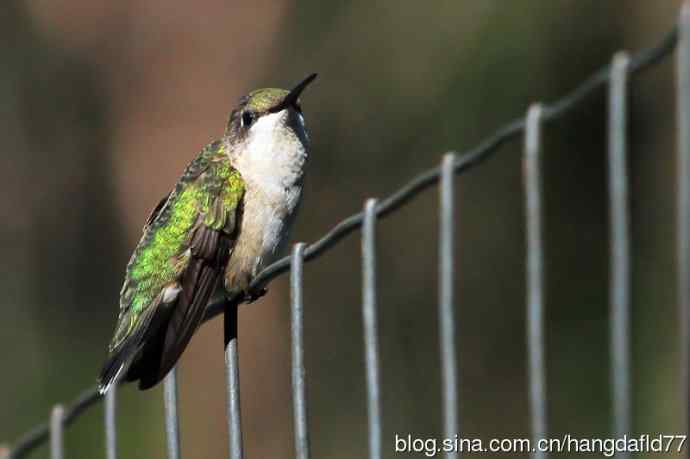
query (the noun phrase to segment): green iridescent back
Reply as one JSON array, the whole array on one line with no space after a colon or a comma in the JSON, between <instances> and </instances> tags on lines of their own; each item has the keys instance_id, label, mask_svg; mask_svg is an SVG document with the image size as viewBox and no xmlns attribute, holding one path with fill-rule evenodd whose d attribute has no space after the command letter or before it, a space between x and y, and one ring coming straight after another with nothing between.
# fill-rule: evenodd
<instances>
[{"instance_id":1,"label":"green iridescent back","mask_svg":"<svg viewBox=\"0 0 690 459\"><path fill-rule=\"evenodd\" d=\"M118 327L110 347L114 349L131 333L147 310L158 304L160 295L164 288L176 281L185 269L190 255L188 250L195 225L202 224L217 230L226 229L231 232L235 223L234 216L244 192L244 183L239 173L230 165L222 142L214 142L206 147L188 167L164 205L152 218L133 254L127 267L126 277L121 293Z\"/></svg>"}]
</instances>

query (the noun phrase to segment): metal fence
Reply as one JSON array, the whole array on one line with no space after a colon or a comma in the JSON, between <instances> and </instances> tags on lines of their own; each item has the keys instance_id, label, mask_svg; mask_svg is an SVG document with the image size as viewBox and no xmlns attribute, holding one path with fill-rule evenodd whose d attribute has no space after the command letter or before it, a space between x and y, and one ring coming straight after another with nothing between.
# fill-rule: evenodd
<instances>
[{"instance_id":1,"label":"metal fence","mask_svg":"<svg viewBox=\"0 0 690 459\"><path fill-rule=\"evenodd\" d=\"M524 184L526 239L526 294L528 375L531 434L534 441L548 436L544 326L545 285L542 213L541 134L543 125L563 116L604 87L609 89L608 146L610 214L610 321L612 393L615 435L620 436L632 430L630 345L630 247L626 155L628 88L629 79L669 57L677 45L678 157L677 198L678 304L681 320L683 397L685 422L690 424L690 385L688 381L690 331L690 1L682 9L678 24L658 45L630 56L624 52L617 53L610 64L592 75L566 96L549 105L533 104L526 115L503 126L473 149L461 154L447 153L439 166L422 173L383 200L368 199L362 212L345 219L312 245L296 244L291 254L264 269L252 283L251 288L259 288L290 270L292 358L292 384L295 456L300 459L310 458L303 337L303 264L323 255L347 235L362 228L362 294L368 415L369 458L380 459L383 451L377 334L376 269L376 221L390 215L425 190L440 183L439 270L439 334L442 378L442 402L444 435L448 438L462 435L458 395L458 363L455 351L454 282L454 178L487 159L508 141L524 134ZM229 453L231 459L243 458L240 406L237 330L237 298L231 298L226 302L209 305L205 321L224 311ZM64 458L63 431L102 398L94 387L87 390L72 403L53 407L49 421L35 427L19 439L6 457L13 459L25 457L38 446L49 440L51 459ZM168 455L169 459L180 459L176 373L174 369L164 380L164 400ZM107 459L117 458L116 419L116 390L114 386L105 397L104 429ZM532 452L533 458L547 458L546 452ZM460 453L449 452L446 458L458 458Z\"/></svg>"}]
</instances>

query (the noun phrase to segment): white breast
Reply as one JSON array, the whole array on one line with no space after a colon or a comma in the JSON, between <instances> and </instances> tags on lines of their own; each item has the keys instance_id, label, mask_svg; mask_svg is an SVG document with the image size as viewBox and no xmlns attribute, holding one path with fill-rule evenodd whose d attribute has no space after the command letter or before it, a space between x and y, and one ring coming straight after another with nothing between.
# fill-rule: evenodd
<instances>
[{"instance_id":1,"label":"white breast","mask_svg":"<svg viewBox=\"0 0 690 459\"><path fill-rule=\"evenodd\" d=\"M286 126L287 109L278 113L265 115L259 118L250 129L245 150L235 159L235 164L246 183L246 191L241 229L233 262L240 262L252 271L251 275L255 275L257 270L274 258L287 238L287 234L301 197L303 170L307 155L306 138L301 115L297 115L297 126L291 127Z\"/></svg>"}]
</instances>

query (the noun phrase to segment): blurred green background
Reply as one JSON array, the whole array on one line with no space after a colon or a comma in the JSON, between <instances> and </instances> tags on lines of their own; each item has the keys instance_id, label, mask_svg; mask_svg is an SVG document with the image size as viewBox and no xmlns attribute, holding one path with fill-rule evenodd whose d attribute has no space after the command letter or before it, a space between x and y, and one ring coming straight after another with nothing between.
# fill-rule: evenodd
<instances>
[{"instance_id":1,"label":"blurred green background","mask_svg":"<svg viewBox=\"0 0 690 459\"><path fill-rule=\"evenodd\" d=\"M0 268L0 442L11 442L48 415L52 403L69 400L94 382L115 322L123 269L149 211L202 146L222 134L227 113L241 95L258 86L290 86L313 70L321 75L302 100L313 143L303 208L292 237L312 242L344 217L360 209L366 196L383 197L414 174L437 163L445 150L470 148L500 124L523 113L530 102L554 100L606 62L617 49L633 50L657 43L674 22L680 1L579 0L384 2L122 0L5 0L0 11L0 221L0 241L4 258ZM610 436L607 274L606 110L603 92L546 130L545 157L549 411L551 435ZM524 245L520 142L513 142L490 161L457 180L457 305L462 427L466 437L528 437L524 308ZM635 432L674 433L682 431L674 256L675 108L672 58L633 82L630 161L633 252L633 304ZM380 224L380 313L385 455L394 456L394 434L441 437L440 387L436 305L437 193L432 189ZM306 363L314 457L349 458L366 455L366 415L360 304L359 240L355 235L306 268ZM284 276L271 284L269 296L240 310L242 406L247 457L292 458L287 281ZM180 375L182 448L184 458L221 458L227 452L221 322L216 320L201 329L182 358ZM120 392L119 430L121 458L164 458L161 388L143 394L130 386ZM78 420L66 435L68 458L104 458L100 405ZM31 457L48 457L44 446Z\"/></svg>"}]
</instances>

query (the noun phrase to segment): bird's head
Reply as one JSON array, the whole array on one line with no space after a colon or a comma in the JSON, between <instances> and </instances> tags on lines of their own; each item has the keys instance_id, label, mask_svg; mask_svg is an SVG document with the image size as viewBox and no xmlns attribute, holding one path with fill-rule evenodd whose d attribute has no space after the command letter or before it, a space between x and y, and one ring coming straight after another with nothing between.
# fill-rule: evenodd
<instances>
[{"instance_id":1,"label":"bird's head","mask_svg":"<svg viewBox=\"0 0 690 459\"><path fill-rule=\"evenodd\" d=\"M311 74L292 89L288 90L273 88L266 88L253 91L241 99L238 105L231 113L226 127L225 136L226 141L230 147L231 159L238 159L244 156L243 160L268 160L267 156L272 156L281 152L288 154L296 148L306 149L308 139L299 98L304 89L316 78L317 74Z\"/></svg>"}]
</instances>

